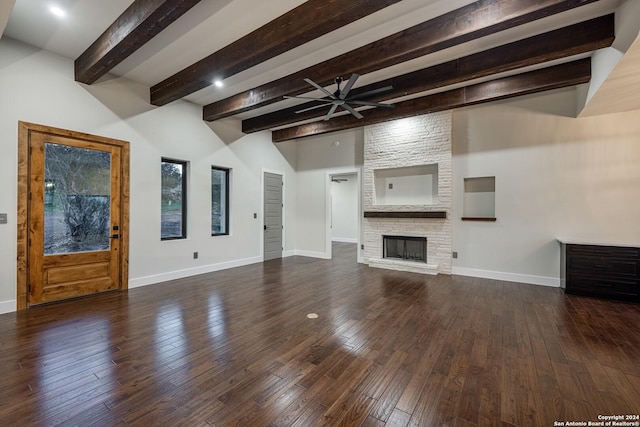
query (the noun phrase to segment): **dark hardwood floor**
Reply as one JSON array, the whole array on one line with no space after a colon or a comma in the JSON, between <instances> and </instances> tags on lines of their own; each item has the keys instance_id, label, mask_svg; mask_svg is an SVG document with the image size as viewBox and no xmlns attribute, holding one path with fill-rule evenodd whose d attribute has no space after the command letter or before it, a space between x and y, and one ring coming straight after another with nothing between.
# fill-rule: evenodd
<instances>
[{"instance_id":1,"label":"dark hardwood floor","mask_svg":"<svg viewBox=\"0 0 640 427\"><path fill-rule=\"evenodd\" d=\"M561 294L559 289L455 276L428 276L375 269L355 264L355 245L336 244L332 261L293 257L131 290L127 293L111 293L39 307L0 316L0 425L114 426L119 425L184 426L312 426L436 426L553 426L555 421L598 421L598 415L640 415L640 306ZM307 313L318 313L317 319L307 319Z\"/></svg>"}]
</instances>

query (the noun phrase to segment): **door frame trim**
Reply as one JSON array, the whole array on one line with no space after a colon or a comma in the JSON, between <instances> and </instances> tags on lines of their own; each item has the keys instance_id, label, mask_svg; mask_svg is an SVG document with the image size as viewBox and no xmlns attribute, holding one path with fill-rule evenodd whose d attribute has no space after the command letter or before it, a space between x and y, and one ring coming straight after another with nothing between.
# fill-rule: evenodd
<instances>
[{"instance_id":1,"label":"door frame trim","mask_svg":"<svg viewBox=\"0 0 640 427\"><path fill-rule=\"evenodd\" d=\"M30 148L31 134L35 132L95 142L108 145L116 146L121 148L121 178L119 235L120 233L120 290L128 289L129 230L129 216L130 184L129 169L130 153L129 142L110 138L41 125L27 122L18 121L18 165L17 204L17 264L16 297L17 310L22 310L29 307L28 294L27 290L29 267L28 227L29 207Z\"/></svg>"},{"instance_id":2,"label":"door frame trim","mask_svg":"<svg viewBox=\"0 0 640 427\"><path fill-rule=\"evenodd\" d=\"M261 214L260 217L262 222L259 224L260 242L260 257L263 263L264 261L264 234L263 229L265 212L264 211L264 188L265 178L264 180L265 173L269 173L281 176L283 185L282 188L282 204L285 205L286 187L285 172L266 168L261 168L260 210ZM285 208L283 205L282 210L282 223L283 227L282 232L282 245L283 249L282 254L283 258L287 256L286 253L286 217Z\"/></svg>"},{"instance_id":3,"label":"door frame trim","mask_svg":"<svg viewBox=\"0 0 640 427\"><path fill-rule=\"evenodd\" d=\"M363 251L361 250L362 238L362 213L363 209L362 204L362 169L359 167L345 167L332 169L325 171L325 259L332 259L332 238L331 219L332 215L331 184L331 177L337 175L356 175L357 199L357 227L358 231L357 244L357 263L363 263Z\"/></svg>"}]
</instances>

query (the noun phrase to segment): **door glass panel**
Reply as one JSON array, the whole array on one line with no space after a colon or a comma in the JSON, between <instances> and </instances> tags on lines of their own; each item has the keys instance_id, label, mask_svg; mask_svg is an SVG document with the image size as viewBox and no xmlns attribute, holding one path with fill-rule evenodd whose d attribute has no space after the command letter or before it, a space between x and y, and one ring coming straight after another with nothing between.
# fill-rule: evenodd
<instances>
[{"instance_id":1,"label":"door glass panel","mask_svg":"<svg viewBox=\"0 0 640 427\"><path fill-rule=\"evenodd\" d=\"M45 143L45 150L44 235L44 255L106 250L110 249L110 201L111 179L111 153L50 143Z\"/></svg>"}]
</instances>

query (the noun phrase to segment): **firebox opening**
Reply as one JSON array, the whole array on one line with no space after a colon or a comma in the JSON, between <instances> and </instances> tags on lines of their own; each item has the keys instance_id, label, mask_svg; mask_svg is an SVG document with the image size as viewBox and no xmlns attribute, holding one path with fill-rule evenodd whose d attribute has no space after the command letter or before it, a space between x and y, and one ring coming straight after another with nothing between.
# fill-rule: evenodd
<instances>
[{"instance_id":1,"label":"firebox opening","mask_svg":"<svg viewBox=\"0 0 640 427\"><path fill-rule=\"evenodd\" d=\"M383 258L390 259L398 259L406 261L410 261L426 263L427 261L427 237L393 236L383 236Z\"/></svg>"}]
</instances>

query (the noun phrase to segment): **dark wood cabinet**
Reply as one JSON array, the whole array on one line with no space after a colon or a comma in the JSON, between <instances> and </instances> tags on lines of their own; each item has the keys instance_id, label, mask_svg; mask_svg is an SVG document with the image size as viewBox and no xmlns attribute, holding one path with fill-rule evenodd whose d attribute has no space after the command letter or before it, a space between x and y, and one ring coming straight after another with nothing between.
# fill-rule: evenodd
<instances>
[{"instance_id":1,"label":"dark wood cabinet","mask_svg":"<svg viewBox=\"0 0 640 427\"><path fill-rule=\"evenodd\" d=\"M561 288L567 293L622 300L640 302L640 248L636 247L586 244L577 244L565 242L561 242Z\"/></svg>"}]
</instances>

